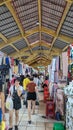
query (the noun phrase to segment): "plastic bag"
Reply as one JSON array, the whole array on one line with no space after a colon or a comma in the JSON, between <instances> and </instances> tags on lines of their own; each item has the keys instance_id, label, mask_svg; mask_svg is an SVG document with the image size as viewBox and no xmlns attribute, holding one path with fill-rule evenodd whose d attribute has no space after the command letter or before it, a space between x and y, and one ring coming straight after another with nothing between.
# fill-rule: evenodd
<instances>
[{"instance_id":1,"label":"plastic bag","mask_svg":"<svg viewBox=\"0 0 73 130\"><path fill-rule=\"evenodd\" d=\"M9 94L6 100L6 107L8 110L12 110L13 108L13 101L11 96Z\"/></svg>"},{"instance_id":2,"label":"plastic bag","mask_svg":"<svg viewBox=\"0 0 73 130\"><path fill-rule=\"evenodd\" d=\"M0 130L5 130L5 122L3 120L2 123L0 125Z\"/></svg>"}]
</instances>

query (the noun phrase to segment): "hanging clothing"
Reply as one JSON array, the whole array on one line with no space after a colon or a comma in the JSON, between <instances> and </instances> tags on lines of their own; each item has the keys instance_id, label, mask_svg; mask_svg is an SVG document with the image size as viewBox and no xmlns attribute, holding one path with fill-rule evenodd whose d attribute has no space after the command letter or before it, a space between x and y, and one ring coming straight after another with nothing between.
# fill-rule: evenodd
<instances>
[{"instance_id":1,"label":"hanging clothing","mask_svg":"<svg viewBox=\"0 0 73 130\"><path fill-rule=\"evenodd\" d=\"M52 71L55 71L56 69L56 61L55 57L52 61Z\"/></svg>"},{"instance_id":2,"label":"hanging clothing","mask_svg":"<svg viewBox=\"0 0 73 130\"><path fill-rule=\"evenodd\" d=\"M10 57L6 57L5 61L7 65L10 65L9 58Z\"/></svg>"},{"instance_id":3,"label":"hanging clothing","mask_svg":"<svg viewBox=\"0 0 73 130\"><path fill-rule=\"evenodd\" d=\"M19 63L18 66L18 72L19 74L23 74L22 68L23 70L22 66L23 67L21 63Z\"/></svg>"},{"instance_id":4,"label":"hanging clothing","mask_svg":"<svg viewBox=\"0 0 73 130\"><path fill-rule=\"evenodd\" d=\"M57 56L56 59L56 70L58 73L59 69L59 56Z\"/></svg>"},{"instance_id":5,"label":"hanging clothing","mask_svg":"<svg viewBox=\"0 0 73 130\"><path fill-rule=\"evenodd\" d=\"M67 52L63 52L62 54L62 58L63 70L63 76L66 76L67 78L68 70L68 59Z\"/></svg>"},{"instance_id":6,"label":"hanging clothing","mask_svg":"<svg viewBox=\"0 0 73 130\"><path fill-rule=\"evenodd\" d=\"M50 81L53 82L54 82L54 71L51 71L51 77Z\"/></svg>"},{"instance_id":7,"label":"hanging clothing","mask_svg":"<svg viewBox=\"0 0 73 130\"><path fill-rule=\"evenodd\" d=\"M13 75L12 70L10 67L9 72L9 79L11 82L12 78L12 73Z\"/></svg>"},{"instance_id":8,"label":"hanging clothing","mask_svg":"<svg viewBox=\"0 0 73 130\"><path fill-rule=\"evenodd\" d=\"M69 85L64 88L64 92L67 97L66 110L66 129L71 130L73 130L73 81L69 83Z\"/></svg>"},{"instance_id":9,"label":"hanging clothing","mask_svg":"<svg viewBox=\"0 0 73 130\"><path fill-rule=\"evenodd\" d=\"M61 115L64 116L64 95L63 90L59 89L57 89L56 96L56 112L60 112Z\"/></svg>"},{"instance_id":10,"label":"hanging clothing","mask_svg":"<svg viewBox=\"0 0 73 130\"><path fill-rule=\"evenodd\" d=\"M36 77L34 77L34 82L36 85L37 87L39 83L39 79Z\"/></svg>"},{"instance_id":11,"label":"hanging clothing","mask_svg":"<svg viewBox=\"0 0 73 130\"><path fill-rule=\"evenodd\" d=\"M14 66L14 73L17 74L18 74L18 66Z\"/></svg>"},{"instance_id":12,"label":"hanging clothing","mask_svg":"<svg viewBox=\"0 0 73 130\"><path fill-rule=\"evenodd\" d=\"M14 58L11 58L11 65L14 66Z\"/></svg>"},{"instance_id":13,"label":"hanging clothing","mask_svg":"<svg viewBox=\"0 0 73 130\"><path fill-rule=\"evenodd\" d=\"M0 65L2 65L2 57L0 57Z\"/></svg>"}]
</instances>

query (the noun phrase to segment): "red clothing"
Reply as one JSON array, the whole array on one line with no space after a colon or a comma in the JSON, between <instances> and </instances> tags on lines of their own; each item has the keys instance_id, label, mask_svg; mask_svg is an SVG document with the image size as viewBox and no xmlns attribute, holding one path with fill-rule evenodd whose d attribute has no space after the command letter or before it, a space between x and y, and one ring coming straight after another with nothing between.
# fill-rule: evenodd
<instances>
[{"instance_id":1,"label":"red clothing","mask_svg":"<svg viewBox=\"0 0 73 130\"><path fill-rule=\"evenodd\" d=\"M14 78L16 77L12 78L11 83L11 85L14 85L14 82L16 78Z\"/></svg>"},{"instance_id":2,"label":"red clothing","mask_svg":"<svg viewBox=\"0 0 73 130\"><path fill-rule=\"evenodd\" d=\"M31 83L28 83L27 87L26 87L28 91L29 92L34 93L32 92L36 92L35 91L36 84L33 82L29 82Z\"/></svg>"},{"instance_id":3,"label":"red clothing","mask_svg":"<svg viewBox=\"0 0 73 130\"><path fill-rule=\"evenodd\" d=\"M47 80L45 80L44 83L45 84L48 86L49 85L49 81Z\"/></svg>"}]
</instances>

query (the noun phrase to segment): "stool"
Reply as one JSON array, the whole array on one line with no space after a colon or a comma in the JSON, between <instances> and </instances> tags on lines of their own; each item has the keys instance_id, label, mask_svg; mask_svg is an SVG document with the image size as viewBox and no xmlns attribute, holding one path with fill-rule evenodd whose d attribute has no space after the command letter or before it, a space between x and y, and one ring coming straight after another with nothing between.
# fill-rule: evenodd
<instances>
[{"instance_id":1,"label":"stool","mask_svg":"<svg viewBox=\"0 0 73 130\"><path fill-rule=\"evenodd\" d=\"M61 123L54 123L53 130L65 130L63 124Z\"/></svg>"},{"instance_id":2,"label":"stool","mask_svg":"<svg viewBox=\"0 0 73 130\"><path fill-rule=\"evenodd\" d=\"M55 117L55 106L53 101L47 101L46 104L46 118L50 117L53 118Z\"/></svg>"}]
</instances>

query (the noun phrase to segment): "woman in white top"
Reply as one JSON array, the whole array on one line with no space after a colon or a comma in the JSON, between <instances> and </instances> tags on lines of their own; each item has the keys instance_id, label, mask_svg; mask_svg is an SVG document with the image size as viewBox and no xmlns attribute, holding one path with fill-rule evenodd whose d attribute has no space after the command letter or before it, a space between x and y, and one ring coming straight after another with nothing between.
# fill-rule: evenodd
<instances>
[{"instance_id":1,"label":"woman in white top","mask_svg":"<svg viewBox=\"0 0 73 130\"><path fill-rule=\"evenodd\" d=\"M21 100L20 102L21 98L20 97L22 93L22 86L20 86L20 80L18 77L16 80L15 78L14 85L15 86L11 86L9 92L13 98L13 108L15 111L15 130L18 130L18 126L19 116L19 110L21 107ZM12 130L13 128L13 110L10 110L9 115L9 123L10 127L9 130Z\"/></svg>"}]
</instances>

